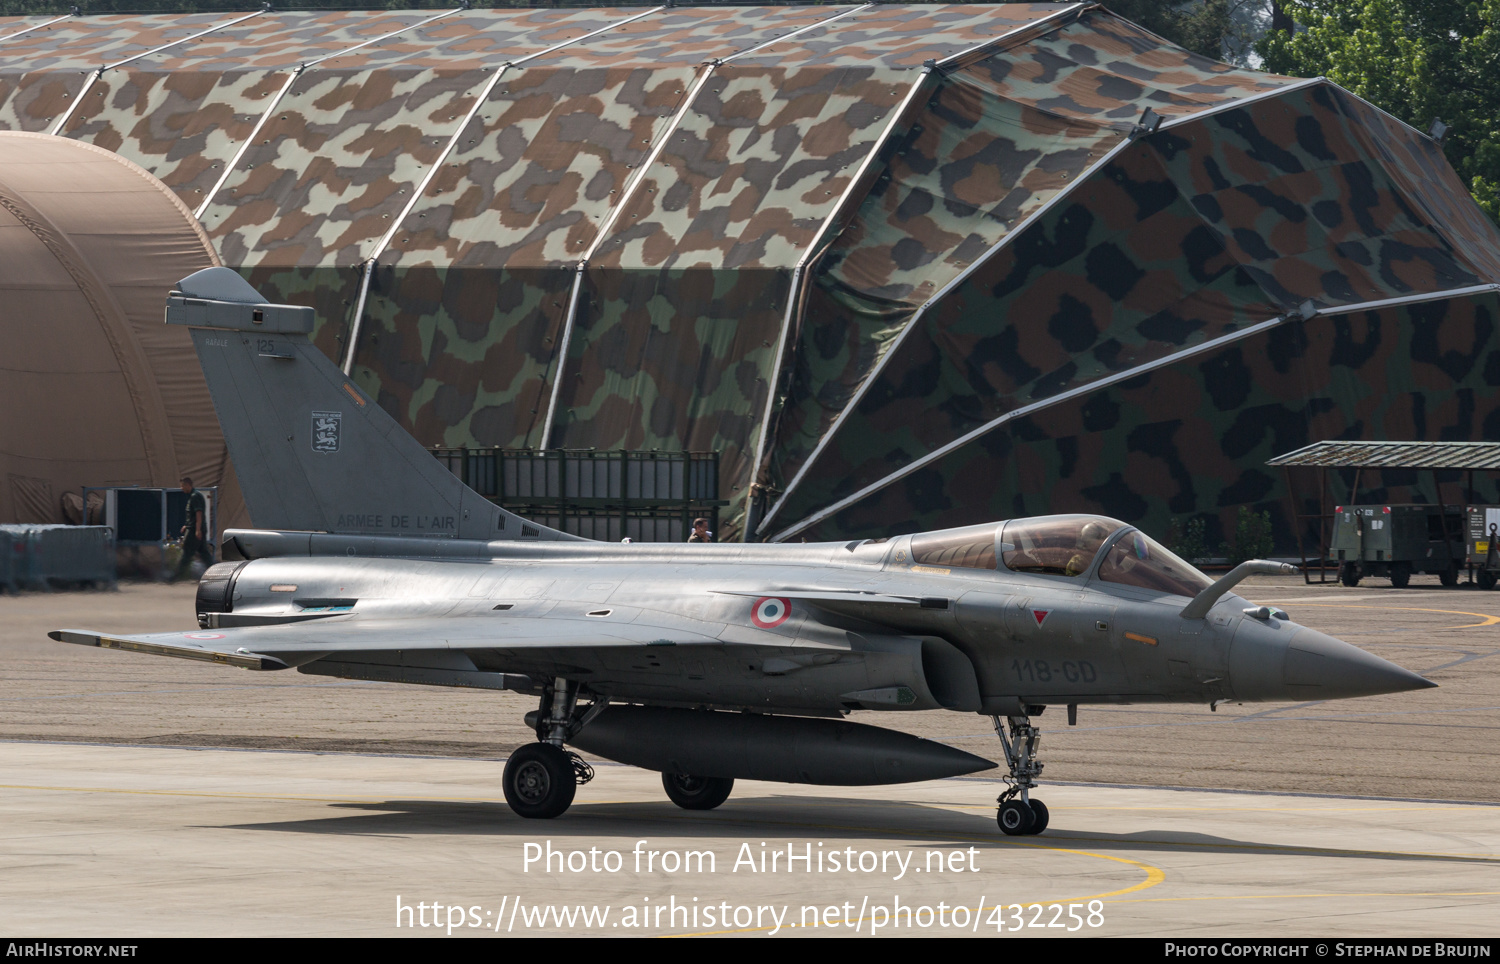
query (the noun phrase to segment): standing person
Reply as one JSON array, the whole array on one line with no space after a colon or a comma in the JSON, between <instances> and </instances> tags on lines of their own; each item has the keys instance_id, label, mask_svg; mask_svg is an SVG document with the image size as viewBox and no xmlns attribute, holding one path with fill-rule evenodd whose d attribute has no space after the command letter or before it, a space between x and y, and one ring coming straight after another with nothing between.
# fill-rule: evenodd
<instances>
[{"instance_id":1,"label":"standing person","mask_svg":"<svg viewBox=\"0 0 1500 964\"><path fill-rule=\"evenodd\" d=\"M694 520L692 530L686 541L689 543L713 543L713 533L707 529L709 519L701 517Z\"/></svg>"},{"instance_id":2,"label":"standing person","mask_svg":"<svg viewBox=\"0 0 1500 964\"><path fill-rule=\"evenodd\" d=\"M186 508L186 524L182 527L181 534L183 538L181 558L176 571L169 581L176 582L188 571L195 556L201 558L206 566L213 565L213 557L206 543L206 501L203 494L194 490L191 478L184 476L181 480L181 491L188 496Z\"/></svg>"}]
</instances>

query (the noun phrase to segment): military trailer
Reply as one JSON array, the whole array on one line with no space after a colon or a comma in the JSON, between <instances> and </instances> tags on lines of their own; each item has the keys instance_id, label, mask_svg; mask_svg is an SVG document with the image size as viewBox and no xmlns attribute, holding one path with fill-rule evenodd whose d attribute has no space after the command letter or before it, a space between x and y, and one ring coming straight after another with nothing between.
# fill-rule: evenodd
<instances>
[{"instance_id":1,"label":"military trailer","mask_svg":"<svg viewBox=\"0 0 1500 964\"><path fill-rule=\"evenodd\" d=\"M1500 505L1471 505L1466 508L1467 532L1467 552L1479 585L1486 590L1493 589L1500 578Z\"/></svg>"},{"instance_id":2,"label":"military trailer","mask_svg":"<svg viewBox=\"0 0 1500 964\"><path fill-rule=\"evenodd\" d=\"M1404 505L1336 506L1330 549L1339 563L1340 581L1347 586L1356 586L1364 576L1387 576L1395 588L1406 587L1413 573L1437 574L1444 586L1456 586L1469 549L1464 542L1463 512L1460 506Z\"/></svg>"}]
</instances>

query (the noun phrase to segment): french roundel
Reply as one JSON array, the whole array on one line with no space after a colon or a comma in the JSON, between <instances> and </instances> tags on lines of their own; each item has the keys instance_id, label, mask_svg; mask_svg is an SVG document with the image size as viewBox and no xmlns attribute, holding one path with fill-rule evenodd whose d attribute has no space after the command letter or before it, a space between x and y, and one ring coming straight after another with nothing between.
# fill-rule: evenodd
<instances>
[{"instance_id":1,"label":"french roundel","mask_svg":"<svg viewBox=\"0 0 1500 964\"><path fill-rule=\"evenodd\" d=\"M790 613L790 603L788 599L777 597L761 597L755 603L752 610L752 621L757 627L765 629L773 628L786 621Z\"/></svg>"}]
</instances>

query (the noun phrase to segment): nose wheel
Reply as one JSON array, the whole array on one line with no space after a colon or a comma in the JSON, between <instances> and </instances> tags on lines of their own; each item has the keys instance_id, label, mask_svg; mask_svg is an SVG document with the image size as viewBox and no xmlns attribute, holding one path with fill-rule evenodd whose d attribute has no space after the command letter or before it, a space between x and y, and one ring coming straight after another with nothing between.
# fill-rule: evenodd
<instances>
[{"instance_id":1,"label":"nose wheel","mask_svg":"<svg viewBox=\"0 0 1500 964\"><path fill-rule=\"evenodd\" d=\"M1042 772L1043 765L1037 758L1039 731L1026 716L1011 716L1003 719L996 715L992 719L1003 748L1010 774L1005 778L1008 788L998 799L997 822L1003 834L1015 836L1040 834L1047 828L1051 815L1043 802L1030 798L1030 793L1036 786L1035 778Z\"/></svg>"},{"instance_id":2,"label":"nose wheel","mask_svg":"<svg viewBox=\"0 0 1500 964\"><path fill-rule=\"evenodd\" d=\"M1032 835L1039 834L1045 830L1049 822L1050 814L1045 804L1038 800L1023 800L1016 797L1000 803L997 813L997 822L1002 832L1008 835Z\"/></svg>"}]
</instances>

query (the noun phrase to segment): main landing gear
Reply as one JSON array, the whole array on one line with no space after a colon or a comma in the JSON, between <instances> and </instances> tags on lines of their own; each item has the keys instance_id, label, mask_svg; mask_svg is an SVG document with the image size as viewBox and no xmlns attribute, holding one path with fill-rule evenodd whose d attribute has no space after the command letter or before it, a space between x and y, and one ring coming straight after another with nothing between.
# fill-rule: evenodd
<instances>
[{"instance_id":1,"label":"main landing gear","mask_svg":"<svg viewBox=\"0 0 1500 964\"><path fill-rule=\"evenodd\" d=\"M1044 765L1036 758L1040 731L1031 724L1028 716L1010 716L1003 718L998 716L991 716L997 735L1001 741L1010 775L1004 779L1009 788L998 797L997 821L1002 832L1008 835L1035 835L1045 831L1049 821L1049 811L1041 801L1030 799L1030 791L1036 788L1035 778L1041 774Z\"/></svg>"},{"instance_id":2,"label":"main landing gear","mask_svg":"<svg viewBox=\"0 0 1500 964\"><path fill-rule=\"evenodd\" d=\"M503 789L508 806L521 817L547 819L562 815L573 802L577 786L590 782L596 774L590 765L564 745L608 705L608 699L596 696L581 712L576 708L581 690L577 682L559 678L544 689L538 710L525 716L527 724L534 726L539 742L522 746L510 755L503 774ZM665 793L674 804L687 810L711 810L721 805L732 794L734 779L662 773Z\"/></svg>"},{"instance_id":3,"label":"main landing gear","mask_svg":"<svg viewBox=\"0 0 1500 964\"><path fill-rule=\"evenodd\" d=\"M735 781L731 778L698 777L663 772L662 779L665 791L670 800L681 808L691 810L711 810L725 802L732 792Z\"/></svg>"},{"instance_id":4,"label":"main landing gear","mask_svg":"<svg viewBox=\"0 0 1500 964\"><path fill-rule=\"evenodd\" d=\"M565 812L573 801L577 786L588 782L594 778L593 768L577 754L564 748L565 741L603 709L607 701L597 699L584 713L575 716L574 709L579 690L576 682L560 678L544 690L536 719L537 743L524 745L511 754L504 771L503 788L506 801L515 813L525 818L554 818Z\"/></svg>"}]
</instances>

